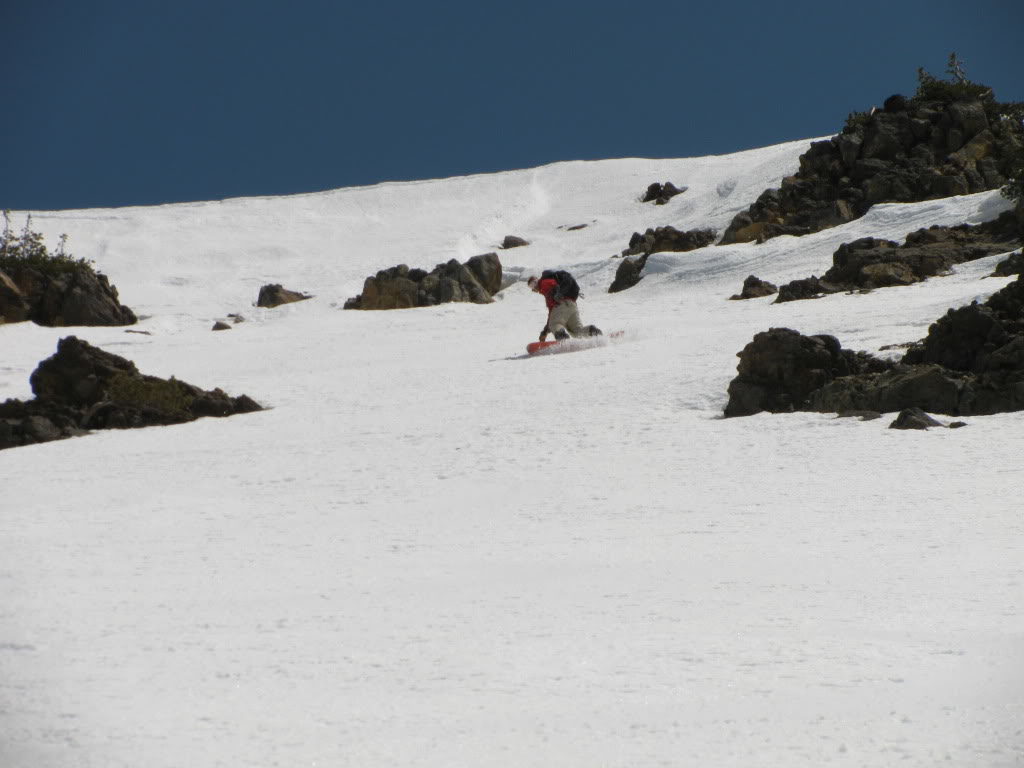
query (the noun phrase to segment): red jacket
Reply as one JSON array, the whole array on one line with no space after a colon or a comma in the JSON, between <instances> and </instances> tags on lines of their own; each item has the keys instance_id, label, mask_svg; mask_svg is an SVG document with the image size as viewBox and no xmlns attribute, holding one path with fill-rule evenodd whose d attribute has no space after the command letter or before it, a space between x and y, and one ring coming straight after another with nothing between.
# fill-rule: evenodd
<instances>
[{"instance_id":1,"label":"red jacket","mask_svg":"<svg viewBox=\"0 0 1024 768\"><path fill-rule=\"evenodd\" d=\"M558 286L557 280L551 278L540 279L537 285L537 289L545 298L547 308L551 311L559 302L554 299L554 294Z\"/></svg>"}]
</instances>

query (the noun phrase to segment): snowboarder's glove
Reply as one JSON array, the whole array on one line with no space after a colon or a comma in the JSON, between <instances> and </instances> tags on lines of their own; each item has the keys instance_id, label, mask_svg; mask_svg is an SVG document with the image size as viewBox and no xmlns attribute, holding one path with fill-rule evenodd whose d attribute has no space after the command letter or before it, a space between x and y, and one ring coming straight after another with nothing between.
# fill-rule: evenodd
<instances>
[{"instance_id":1,"label":"snowboarder's glove","mask_svg":"<svg viewBox=\"0 0 1024 768\"><path fill-rule=\"evenodd\" d=\"M549 330L546 325L542 330L539 337L539 342L543 342L546 340Z\"/></svg>"}]
</instances>

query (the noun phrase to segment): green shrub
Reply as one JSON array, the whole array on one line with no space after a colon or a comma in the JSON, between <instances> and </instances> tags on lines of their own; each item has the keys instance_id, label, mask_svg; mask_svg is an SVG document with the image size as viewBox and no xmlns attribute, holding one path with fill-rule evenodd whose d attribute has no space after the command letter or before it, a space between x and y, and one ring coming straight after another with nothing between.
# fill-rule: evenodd
<instances>
[{"instance_id":1,"label":"green shrub","mask_svg":"<svg viewBox=\"0 0 1024 768\"><path fill-rule=\"evenodd\" d=\"M3 211L4 224L3 231L0 235L0 270L7 271L22 267L31 267L47 275L52 276L84 269L93 273L92 261L84 259L76 259L66 252L67 235L61 235L60 244L55 253L50 253L43 241L43 235L31 229L31 215L27 218L25 226L20 234L15 234L10 227L10 215L8 211Z\"/></svg>"},{"instance_id":2,"label":"green shrub","mask_svg":"<svg viewBox=\"0 0 1024 768\"><path fill-rule=\"evenodd\" d=\"M954 51L949 57L946 73L949 75L949 79L939 79L929 73L922 67L918 67L918 88L913 98L914 102L933 102L950 103L961 100L977 100L994 102L993 91L988 85L973 82L967 78L963 64Z\"/></svg>"},{"instance_id":3,"label":"green shrub","mask_svg":"<svg viewBox=\"0 0 1024 768\"><path fill-rule=\"evenodd\" d=\"M842 131L843 134L850 134L855 133L860 129L865 128L870 121L871 112L865 111L863 112L851 112L847 118Z\"/></svg>"},{"instance_id":4,"label":"green shrub","mask_svg":"<svg viewBox=\"0 0 1024 768\"><path fill-rule=\"evenodd\" d=\"M117 373L110 380L107 393L110 399L116 403L141 409L153 409L174 417L191 418L190 409L195 397L186 384L173 378L166 380L153 377L134 376L123 373Z\"/></svg>"}]
</instances>

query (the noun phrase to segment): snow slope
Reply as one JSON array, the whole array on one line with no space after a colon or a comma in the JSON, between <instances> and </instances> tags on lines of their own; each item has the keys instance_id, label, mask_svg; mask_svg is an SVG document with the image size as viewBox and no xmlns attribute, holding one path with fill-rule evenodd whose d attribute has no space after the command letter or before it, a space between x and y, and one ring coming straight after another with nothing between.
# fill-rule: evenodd
<instances>
[{"instance_id":1,"label":"snow slope","mask_svg":"<svg viewBox=\"0 0 1024 768\"><path fill-rule=\"evenodd\" d=\"M254 397L270 411L173 427L114 432L0 452L0 765L11 768L311 766L1017 766L1024 764L1024 519L1019 505L1024 414L969 418L965 430L888 431L889 417L867 423L814 413L721 419L739 349L772 325L835 334L847 348L871 350L920 338L946 309L991 294L1008 280L988 277L998 256L915 286L783 304L727 301L751 272L776 283L825 271L838 244L866 235L897 239L924 225L987 221L1008 206L997 192L874 209L860 221L810 236L652 256L643 282L625 293L605 293L631 232L659 225L724 228L734 214L795 169L806 140L719 157L564 163L509 173L348 189L308 195L122 209L33 213L33 224L52 243L65 232L74 256L92 258L143 320L135 329L0 326L0 397L30 398L29 373L69 333L135 361L141 371ZM495 249L506 233L524 236L531 246L499 252L508 276L568 266L581 280L583 321L626 332L622 341L570 355L524 358L544 321L543 303L519 280L493 303L386 312L341 312L367 275L400 262L422 267ZM316 294L314 300L263 311L251 305L267 281ZM664 207L637 202L653 180L690 187ZM248 319L227 333L208 330L231 311Z\"/></svg>"}]
</instances>

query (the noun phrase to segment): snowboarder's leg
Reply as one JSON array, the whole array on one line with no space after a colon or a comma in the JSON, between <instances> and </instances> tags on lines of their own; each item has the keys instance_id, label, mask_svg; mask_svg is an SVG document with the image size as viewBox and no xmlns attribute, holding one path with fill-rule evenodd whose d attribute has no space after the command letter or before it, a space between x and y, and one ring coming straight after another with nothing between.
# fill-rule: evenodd
<instances>
[{"instance_id":1,"label":"snowboarder's leg","mask_svg":"<svg viewBox=\"0 0 1024 768\"><path fill-rule=\"evenodd\" d=\"M575 314L575 305L571 302L565 302L555 306L550 310L548 320L548 328L554 334L555 338L560 340L568 337L571 332L570 319L571 313Z\"/></svg>"},{"instance_id":2,"label":"snowboarder's leg","mask_svg":"<svg viewBox=\"0 0 1024 768\"><path fill-rule=\"evenodd\" d=\"M578 307L575 302L567 302L561 306L567 307L566 314L565 325L570 334L574 337L586 337L594 335L591 331L591 326L584 326L581 321L579 314Z\"/></svg>"}]
</instances>

